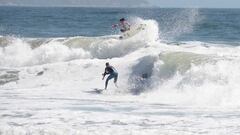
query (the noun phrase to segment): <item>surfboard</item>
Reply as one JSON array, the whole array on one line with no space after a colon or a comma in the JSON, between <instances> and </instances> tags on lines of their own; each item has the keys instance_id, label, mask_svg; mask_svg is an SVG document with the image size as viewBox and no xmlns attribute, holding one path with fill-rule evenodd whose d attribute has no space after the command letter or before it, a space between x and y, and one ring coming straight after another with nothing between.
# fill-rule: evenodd
<instances>
[{"instance_id":1,"label":"surfboard","mask_svg":"<svg viewBox=\"0 0 240 135\"><path fill-rule=\"evenodd\" d=\"M126 39L130 38L134 36L140 32L144 30L145 30L147 25L145 24L137 24L139 25L135 25L131 26L130 30L127 31L121 34L122 35L118 38L121 39Z\"/></svg>"},{"instance_id":2,"label":"surfboard","mask_svg":"<svg viewBox=\"0 0 240 135\"><path fill-rule=\"evenodd\" d=\"M101 94L102 93L104 89L100 89L96 88L94 90L97 94Z\"/></svg>"}]
</instances>

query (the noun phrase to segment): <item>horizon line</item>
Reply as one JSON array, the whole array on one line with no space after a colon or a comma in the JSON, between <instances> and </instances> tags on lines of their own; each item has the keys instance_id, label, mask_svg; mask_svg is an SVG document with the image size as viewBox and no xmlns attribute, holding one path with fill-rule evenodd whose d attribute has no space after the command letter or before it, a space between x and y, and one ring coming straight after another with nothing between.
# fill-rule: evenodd
<instances>
[{"instance_id":1,"label":"horizon line","mask_svg":"<svg viewBox=\"0 0 240 135\"><path fill-rule=\"evenodd\" d=\"M0 7L40 7L44 8L44 7L48 8L52 8L56 7L57 8L62 8L60 7L65 8L154 8L152 9L157 8L162 8L162 9L166 8L183 9L183 8L190 9L240 9L240 7L184 7L168 6L162 6L164 7L158 6L86 6L88 5L84 6L67 5L50 5L46 6L40 5L10 5L0 4Z\"/></svg>"}]
</instances>

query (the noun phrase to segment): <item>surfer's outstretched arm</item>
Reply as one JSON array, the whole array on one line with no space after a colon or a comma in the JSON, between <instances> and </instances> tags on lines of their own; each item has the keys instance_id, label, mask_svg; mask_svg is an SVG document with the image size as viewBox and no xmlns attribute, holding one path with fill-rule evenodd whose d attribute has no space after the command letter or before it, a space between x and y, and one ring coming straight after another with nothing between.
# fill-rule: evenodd
<instances>
[{"instance_id":1,"label":"surfer's outstretched arm","mask_svg":"<svg viewBox=\"0 0 240 135\"><path fill-rule=\"evenodd\" d=\"M106 72L105 72L101 75L104 77L102 79L103 81L106 75Z\"/></svg>"},{"instance_id":2,"label":"surfer's outstretched arm","mask_svg":"<svg viewBox=\"0 0 240 135\"><path fill-rule=\"evenodd\" d=\"M105 70L103 74L102 75L103 77L102 79L103 81L105 77L108 73L109 74L107 70L107 68L105 68Z\"/></svg>"}]
</instances>

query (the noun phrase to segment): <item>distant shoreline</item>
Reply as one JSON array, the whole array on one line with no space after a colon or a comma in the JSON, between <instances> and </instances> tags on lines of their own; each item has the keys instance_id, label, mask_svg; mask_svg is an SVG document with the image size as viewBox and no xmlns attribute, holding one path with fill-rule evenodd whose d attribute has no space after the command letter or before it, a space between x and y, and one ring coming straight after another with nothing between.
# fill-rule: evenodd
<instances>
[{"instance_id":1,"label":"distant shoreline","mask_svg":"<svg viewBox=\"0 0 240 135\"><path fill-rule=\"evenodd\" d=\"M113 6L109 7L101 6L69 6L71 5L67 6L41 6L25 5L0 5L0 7L11 7L28 8L88 8L101 9L105 8L110 9L240 9L240 7L238 8L232 7L234 8L220 7L159 7L155 6L157 7L152 6L146 7L122 7L124 6L117 7Z\"/></svg>"}]
</instances>

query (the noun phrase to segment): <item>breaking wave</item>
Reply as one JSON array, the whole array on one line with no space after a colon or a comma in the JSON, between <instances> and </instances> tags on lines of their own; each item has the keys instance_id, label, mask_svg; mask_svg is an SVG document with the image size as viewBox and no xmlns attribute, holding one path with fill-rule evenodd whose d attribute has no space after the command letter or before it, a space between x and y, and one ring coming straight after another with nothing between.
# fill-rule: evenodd
<instances>
[{"instance_id":1,"label":"breaking wave","mask_svg":"<svg viewBox=\"0 0 240 135\"><path fill-rule=\"evenodd\" d=\"M103 71L105 62L109 61L119 72L120 77L119 82L121 89L121 93L137 95L144 101L149 102L158 102L170 104L203 105L224 105L239 106L240 102L238 98L240 94L239 90L240 86L238 79L240 70L240 47L229 47L197 42L190 42L179 45L172 44L168 45L163 42L159 39L159 34L158 23L153 20L145 20L139 19L136 23L143 23L147 24L147 28L135 36L125 40L119 40L117 35L108 35L100 37L74 37L52 38L30 38L8 37L4 36L0 37L0 64L1 68L0 73L0 83L2 88L24 88L42 86L52 87L57 86L77 88L88 88L91 84L101 88L103 84L99 79L99 75ZM80 87L76 84L82 84Z\"/></svg>"}]
</instances>

